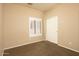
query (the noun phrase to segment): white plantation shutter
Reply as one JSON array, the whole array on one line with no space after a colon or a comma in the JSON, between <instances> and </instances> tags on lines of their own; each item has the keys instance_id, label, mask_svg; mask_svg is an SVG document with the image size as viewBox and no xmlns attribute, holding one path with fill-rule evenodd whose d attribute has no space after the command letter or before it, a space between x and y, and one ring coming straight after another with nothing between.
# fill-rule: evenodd
<instances>
[{"instance_id":1,"label":"white plantation shutter","mask_svg":"<svg viewBox=\"0 0 79 59\"><path fill-rule=\"evenodd\" d=\"M29 36L31 37L38 36L42 35L42 19L34 17L30 17L29 20Z\"/></svg>"}]
</instances>

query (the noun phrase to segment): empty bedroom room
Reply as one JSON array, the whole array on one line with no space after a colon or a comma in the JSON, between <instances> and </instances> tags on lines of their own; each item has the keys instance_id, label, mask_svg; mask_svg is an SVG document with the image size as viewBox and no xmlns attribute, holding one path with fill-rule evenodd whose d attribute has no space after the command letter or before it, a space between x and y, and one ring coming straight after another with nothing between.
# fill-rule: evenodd
<instances>
[{"instance_id":1,"label":"empty bedroom room","mask_svg":"<svg viewBox=\"0 0 79 59\"><path fill-rule=\"evenodd\" d=\"M79 43L79 3L0 3L0 55L3 56L79 56L79 45L78 47Z\"/></svg>"}]
</instances>

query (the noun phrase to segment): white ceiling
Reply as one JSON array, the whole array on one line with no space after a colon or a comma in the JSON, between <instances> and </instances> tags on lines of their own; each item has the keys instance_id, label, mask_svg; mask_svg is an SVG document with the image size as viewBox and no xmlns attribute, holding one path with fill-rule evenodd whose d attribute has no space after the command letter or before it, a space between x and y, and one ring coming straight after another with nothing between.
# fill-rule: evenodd
<instances>
[{"instance_id":1,"label":"white ceiling","mask_svg":"<svg viewBox=\"0 0 79 59\"><path fill-rule=\"evenodd\" d=\"M22 5L33 8L43 11L47 11L53 8L58 4L55 3L32 3L32 5L28 5L28 3L24 4L26 3L22 4L20 5Z\"/></svg>"},{"instance_id":2,"label":"white ceiling","mask_svg":"<svg viewBox=\"0 0 79 59\"><path fill-rule=\"evenodd\" d=\"M31 5L33 6L31 7L38 9L42 11L46 11L54 7L56 4L52 3L36 3Z\"/></svg>"}]
</instances>

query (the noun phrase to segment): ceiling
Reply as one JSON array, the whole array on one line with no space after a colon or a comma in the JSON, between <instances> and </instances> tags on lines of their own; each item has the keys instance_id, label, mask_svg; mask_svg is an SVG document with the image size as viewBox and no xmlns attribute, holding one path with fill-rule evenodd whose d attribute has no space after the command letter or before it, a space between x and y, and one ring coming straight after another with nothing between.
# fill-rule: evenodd
<instances>
[{"instance_id":1,"label":"ceiling","mask_svg":"<svg viewBox=\"0 0 79 59\"><path fill-rule=\"evenodd\" d=\"M37 9L41 11L45 11L43 12L50 10L50 9L55 7L57 4L55 3L27 3L25 4L26 3L22 4L22 5L33 8Z\"/></svg>"}]
</instances>

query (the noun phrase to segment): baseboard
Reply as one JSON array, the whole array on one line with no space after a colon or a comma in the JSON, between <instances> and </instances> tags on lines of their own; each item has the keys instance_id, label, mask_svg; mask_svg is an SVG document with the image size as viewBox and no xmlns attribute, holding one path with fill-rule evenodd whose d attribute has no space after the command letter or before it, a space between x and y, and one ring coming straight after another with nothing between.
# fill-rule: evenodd
<instances>
[{"instance_id":1,"label":"baseboard","mask_svg":"<svg viewBox=\"0 0 79 59\"><path fill-rule=\"evenodd\" d=\"M60 46L70 50L74 51L79 53L79 51L68 47L64 46L60 44L57 44Z\"/></svg>"},{"instance_id":2,"label":"baseboard","mask_svg":"<svg viewBox=\"0 0 79 59\"><path fill-rule=\"evenodd\" d=\"M57 43L49 41L50 40L46 40L44 41L48 41L52 43L57 44Z\"/></svg>"},{"instance_id":3,"label":"baseboard","mask_svg":"<svg viewBox=\"0 0 79 59\"><path fill-rule=\"evenodd\" d=\"M57 45L65 48L71 50L79 53L79 51L68 47L64 46L60 44L55 43L48 40L45 40L55 44L57 44Z\"/></svg>"},{"instance_id":4,"label":"baseboard","mask_svg":"<svg viewBox=\"0 0 79 59\"><path fill-rule=\"evenodd\" d=\"M18 46L8 47L8 48L4 48L4 50L11 49L11 48L19 47L19 46L23 46L23 45L31 44L32 43L40 42L40 41L48 41L48 40L39 40L39 41L35 41L35 42L25 43L25 44L17 45ZM58 45L65 48L79 53L79 51L78 50L74 50L74 49L67 47L60 44L57 44ZM50 42L53 43L53 42L49 41ZM56 43L55 43L56 44Z\"/></svg>"},{"instance_id":5,"label":"baseboard","mask_svg":"<svg viewBox=\"0 0 79 59\"><path fill-rule=\"evenodd\" d=\"M17 47L30 44L33 43L39 42L44 40L40 40L38 41L37 41L26 43L19 45L6 48L3 49L5 50Z\"/></svg>"}]
</instances>

